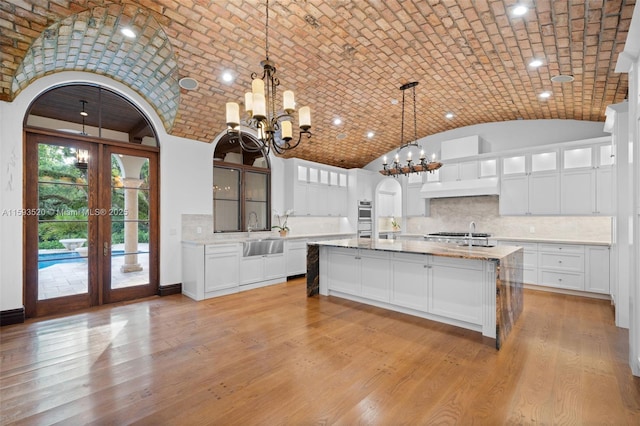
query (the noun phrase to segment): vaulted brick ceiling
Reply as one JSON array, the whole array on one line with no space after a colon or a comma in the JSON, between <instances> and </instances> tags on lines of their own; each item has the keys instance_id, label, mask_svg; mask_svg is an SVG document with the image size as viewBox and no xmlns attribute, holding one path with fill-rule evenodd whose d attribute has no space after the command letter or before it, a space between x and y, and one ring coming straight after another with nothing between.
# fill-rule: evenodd
<instances>
[{"instance_id":1,"label":"vaulted brick ceiling","mask_svg":"<svg viewBox=\"0 0 640 426\"><path fill-rule=\"evenodd\" d=\"M517 119L567 119L604 121L606 106L626 99L628 86L627 75L613 72L618 55L623 50L635 0L585 1L523 0L531 8L522 18L510 15L517 0L269 0L269 58L276 63L282 90L294 89L298 105L311 105L313 136L289 155L344 167L360 167L400 145L401 107L401 84L416 80L417 135L421 137L466 125ZM265 53L265 4L264 0L198 1L71 1L11 0L0 2L1 99L11 101L38 73L25 79L26 59L46 62L45 46L54 46L59 59L41 74L70 69L106 74L133 87L155 107L170 134L210 143L225 127L225 102L242 102L252 72L260 72ZM148 37L138 41L139 51L105 36L68 37L69 43L59 43L65 23L86 21L86 26L96 25L96 10L112 12L111 18L103 21L115 29L124 21ZM193 91L151 90L153 77L171 89L182 76L197 79L200 87ZM573 83L554 83L550 78L560 74L574 76ZM405 141L413 136L413 116L407 112L410 125L405 124ZM233 83L223 83L222 73L230 69L237 77ZM543 66L534 69L528 65L532 58L542 58ZM160 78L154 71L163 66L166 74ZM339 127L331 123L336 116L344 121ZM552 92L547 100L537 96L544 91ZM155 46L152 40L165 40L168 44ZM94 60L79 61L84 53ZM453 120L444 117L448 111L455 114ZM111 59L125 57L120 65ZM367 131L376 133L368 140Z\"/></svg>"}]
</instances>

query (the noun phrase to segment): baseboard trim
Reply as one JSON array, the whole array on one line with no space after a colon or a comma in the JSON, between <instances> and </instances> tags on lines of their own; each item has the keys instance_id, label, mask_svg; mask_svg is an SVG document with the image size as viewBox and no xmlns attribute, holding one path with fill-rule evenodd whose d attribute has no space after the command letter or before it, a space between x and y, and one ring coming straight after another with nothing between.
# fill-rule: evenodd
<instances>
[{"instance_id":1,"label":"baseboard trim","mask_svg":"<svg viewBox=\"0 0 640 426\"><path fill-rule=\"evenodd\" d=\"M22 308L0 311L0 326L4 326L9 325L23 323L25 322L25 311L23 306Z\"/></svg>"},{"instance_id":2,"label":"baseboard trim","mask_svg":"<svg viewBox=\"0 0 640 426\"><path fill-rule=\"evenodd\" d=\"M159 287L158 291L158 295L162 297L165 296L176 294L181 294L182 292L182 286L181 282L176 284L172 284Z\"/></svg>"}]
</instances>

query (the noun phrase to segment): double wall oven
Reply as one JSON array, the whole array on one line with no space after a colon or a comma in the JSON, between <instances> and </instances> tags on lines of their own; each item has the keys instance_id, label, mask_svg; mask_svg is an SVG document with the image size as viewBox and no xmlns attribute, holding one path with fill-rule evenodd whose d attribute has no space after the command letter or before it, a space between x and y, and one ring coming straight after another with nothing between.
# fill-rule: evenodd
<instances>
[{"instance_id":1,"label":"double wall oven","mask_svg":"<svg viewBox=\"0 0 640 426\"><path fill-rule=\"evenodd\" d=\"M373 220L372 213L372 201L359 200L358 203L358 211L357 234L357 238L372 238L372 224Z\"/></svg>"}]
</instances>

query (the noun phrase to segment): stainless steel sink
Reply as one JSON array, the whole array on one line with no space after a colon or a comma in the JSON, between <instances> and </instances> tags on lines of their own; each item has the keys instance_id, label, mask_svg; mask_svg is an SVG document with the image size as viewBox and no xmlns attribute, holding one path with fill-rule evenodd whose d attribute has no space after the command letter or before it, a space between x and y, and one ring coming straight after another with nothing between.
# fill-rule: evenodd
<instances>
[{"instance_id":1,"label":"stainless steel sink","mask_svg":"<svg viewBox=\"0 0 640 426\"><path fill-rule=\"evenodd\" d=\"M284 245L284 239L278 239L266 238L264 239L248 240L243 242L243 257L258 256L283 253Z\"/></svg>"}]
</instances>

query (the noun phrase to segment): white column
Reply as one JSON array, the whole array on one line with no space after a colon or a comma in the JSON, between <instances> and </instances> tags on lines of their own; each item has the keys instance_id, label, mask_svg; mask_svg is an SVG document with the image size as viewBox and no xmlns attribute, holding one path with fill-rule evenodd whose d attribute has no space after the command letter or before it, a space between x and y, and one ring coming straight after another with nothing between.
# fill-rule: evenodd
<instances>
[{"instance_id":1,"label":"white column","mask_svg":"<svg viewBox=\"0 0 640 426\"><path fill-rule=\"evenodd\" d=\"M124 244L125 253L137 253L135 254L126 254L124 257L124 263L119 270L124 273L140 271L144 268L138 263L138 222L134 222L138 217L138 189L143 182L141 179L129 178L123 178L124 188L125 186L124 199L125 209L127 213L125 217L124 230L125 243Z\"/></svg>"}]
</instances>

